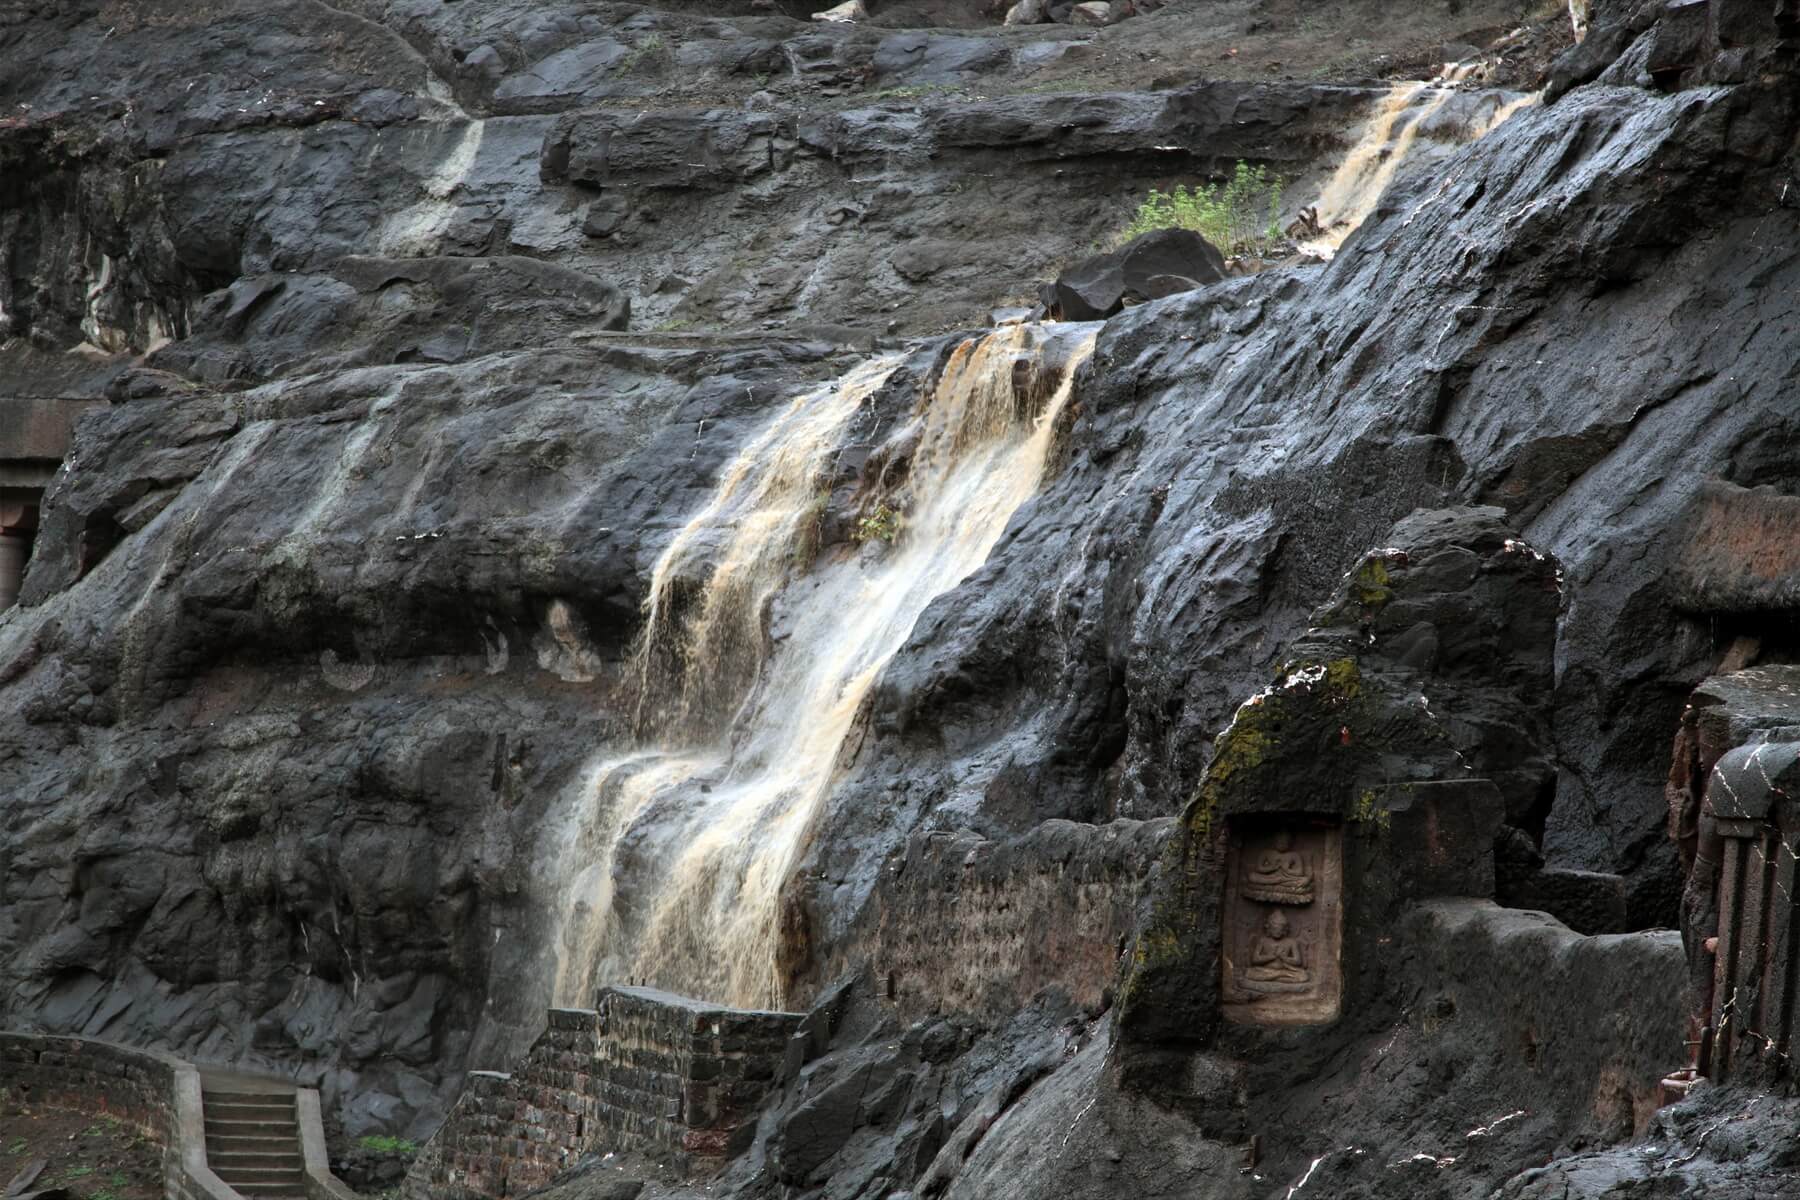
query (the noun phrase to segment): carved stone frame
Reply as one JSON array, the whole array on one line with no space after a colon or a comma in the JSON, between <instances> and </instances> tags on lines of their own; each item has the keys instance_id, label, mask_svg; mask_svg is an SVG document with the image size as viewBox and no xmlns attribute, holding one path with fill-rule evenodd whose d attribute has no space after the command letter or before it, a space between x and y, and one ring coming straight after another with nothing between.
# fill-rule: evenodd
<instances>
[{"instance_id":1,"label":"carved stone frame","mask_svg":"<svg viewBox=\"0 0 1800 1200\"><path fill-rule=\"evenodd\" d=\"M1229 828L1221 937L1221 986L1224 1018L1232 1023L1282 1026L1328 1024L1340 1017L1342 994L1343 864L1342 826L1336 819L1295 814L1278 817L1249 816L1233 819ZM1315 894L1310 905L1283 907L1296 927L1295 937L1308 947L1307 967L1313 976L1304 990L1270 993L1247 990L1241 974L1260 926L1272 906L1245 897L1248 863L1282 833L1288 834L1313 870Z\"/></svg>"}]
</instances>

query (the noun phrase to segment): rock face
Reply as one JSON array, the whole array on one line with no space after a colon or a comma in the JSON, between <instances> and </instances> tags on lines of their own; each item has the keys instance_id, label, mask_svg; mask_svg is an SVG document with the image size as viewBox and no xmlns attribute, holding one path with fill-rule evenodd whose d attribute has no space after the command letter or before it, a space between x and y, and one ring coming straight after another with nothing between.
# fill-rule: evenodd
<instances>
[{"instance_id":1,"label":"rock face","mask_svg":"<svg viewBox=\"0 0 1800 1200\"><path fill-rule=\"evenodd\" d=\"M1702 28L1663 5L1596 4L1590 37L1555 69L1552 100L1393 187L1333 261L1200 284L1111 317L1059 428L1054 470L977 570L929 606L869 694L780 913L793 1006L816 1008L790 1077L716 1194L1249 1194L1314 1177L1342 1196L1627 1187L1649 1167L1595 1154L1526 1178L1553 1153L1646 1129L1655 1071L1679 1066L1689 960L1661 925L1707 928L1663 825L1669 742L1683 728L1676 807L1726 747L1684 703L1793 657L1787 504L1800 490L1792 384L1800 266L1769 251L1800 239L1788 9L1714 0ZM53 7L6 17L0 85L0 373L19 394L93 402L46 494L20 604L0 616L0 1023L98 1034L319 1081L342 1131L427 1136L471 1067L502 1068L540 1032L570 898L562 875L601 764L633 746L634 644L653 565L742 446L807 385L843 375L886 331L925 335L981 316L1114 228L1143 190L1250 158L1299 172L1340 146L1380 89L1230 80L1134 91L1037 89L1044 64L1094 62L1190 6L1094 31L1024 27L970 35L602 6L357 4ZM864 553L840 502L943 365L947 342L913 343L822 481L821 561ZM1331 932L1325 916L1240 923L1227 943L1216 862L1252 863L1260 905L1325 895L1318 855L1365 888L1379 920L1349 929L1332 991L1296 931ZM1035 938L1059 879L1075 891L1054 977L1024 983L997 965ZM1338 1007L1326 1033L1231 1020L1249 993ZM1665 1127L1724 1181L1766 1164L1677 1113ZM1589 936L1491 902L1571 888ZM991 954L942 984L918 922L943 922L942 953ZM832 991L853 950L896 966ZM1138 1160L1171 1145L1176 1162L1153 1182ZM1257 1135L1263 1180L1239 1173Z\"/></svg>"}]
</instances>

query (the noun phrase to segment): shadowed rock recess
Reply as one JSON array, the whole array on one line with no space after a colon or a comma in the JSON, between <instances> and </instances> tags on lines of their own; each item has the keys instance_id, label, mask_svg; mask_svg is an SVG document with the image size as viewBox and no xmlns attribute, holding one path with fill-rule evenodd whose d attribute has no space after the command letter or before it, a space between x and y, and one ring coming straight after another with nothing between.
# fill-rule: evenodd
<instances>
[{"instance_id":1,"label":"shadowed rock recess","mask_svg":"<svg viewBox=\"0 0 1800 1200\"><path fill-rule=\"evenodd\" d=\"M1800 20L1797 0L1047 3L869 0L817 21L804 4L486 0L75 0L0 8L0 1029L95 1037L318 1088L339 1173L391 1188L412 1148L407 1196L621 1198L1607 1198L1800 1196L1800 932ZM1250 179L1280 179L1193 234L1123 235L1153 191L1223 203Z\"/></svg>"}]
</instances>

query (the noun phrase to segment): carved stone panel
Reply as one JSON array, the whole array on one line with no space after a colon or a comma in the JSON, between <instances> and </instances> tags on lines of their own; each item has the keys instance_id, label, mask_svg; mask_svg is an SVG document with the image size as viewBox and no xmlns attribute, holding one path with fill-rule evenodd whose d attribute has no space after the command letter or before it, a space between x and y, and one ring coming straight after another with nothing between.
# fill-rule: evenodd
<instances>
[{"instance_id":1,"label":"carved stone panel","mask_svg":"<svg viewBox=\"0 0 1800 1200\"><path fill-rule=\"evenodd\" d=\"M1342 843L1340 826L1291 817L1285 824L1233 821L1227 852L1227 889L1223 910L1223 997L1225 1018L1238 1023L1290 1025L1330 1023L1338 1017L1341 1005Z\"/></svg>"}]
</instances>

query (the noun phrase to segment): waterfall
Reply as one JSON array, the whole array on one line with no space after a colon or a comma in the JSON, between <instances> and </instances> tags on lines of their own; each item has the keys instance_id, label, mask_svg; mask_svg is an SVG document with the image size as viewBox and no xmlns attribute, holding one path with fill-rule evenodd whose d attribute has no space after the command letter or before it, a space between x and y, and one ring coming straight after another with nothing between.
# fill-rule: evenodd
<instances>
[{"instance_id":1,"label":"waterfall","mask_svg":"<svg viewBox=\"0 0 1800 1200\"><path fill-rule=\"evenodd\" d=\"M1539 102L1539 94L1461 89L1443 85L1462 79L1469 69L1460 64L1448 64L1437 81L1396 83L1363 125L1357 139L1322 188L1311 208L1317 233L1301 243L1305 249L1329 258L1373 211L1402 165L1422 157L1428 147L1435 157L1483 137L1521 109Z\"/></svg>"},{"instance_id":2,"label":"waterfall","mask_svg":"<svg viewBox=\"0 0 1800 1200\"><path fill-rule=\"evenodd\" d=\"M910 450L902 481L888 493L863 498L898 516L864 524L875 533L860 550L812 563L812 545L838 448L899 360L875 359L831 385L805 393L779 413L723 470L711 498L674 538L653 569L639 651L639 748L594 769L587 799L603 813L572 882L557 991L564 1002L579 1003L599 981L637 980L738 1006L782 1003L786 984L779 964L781 896L822 810L866 696L929 603L981 567L1016 510L1038 490L1077 369L1092 350L1096 328L1012 326L960 344L889 445Z\"/></svg>"}]
</instances>

